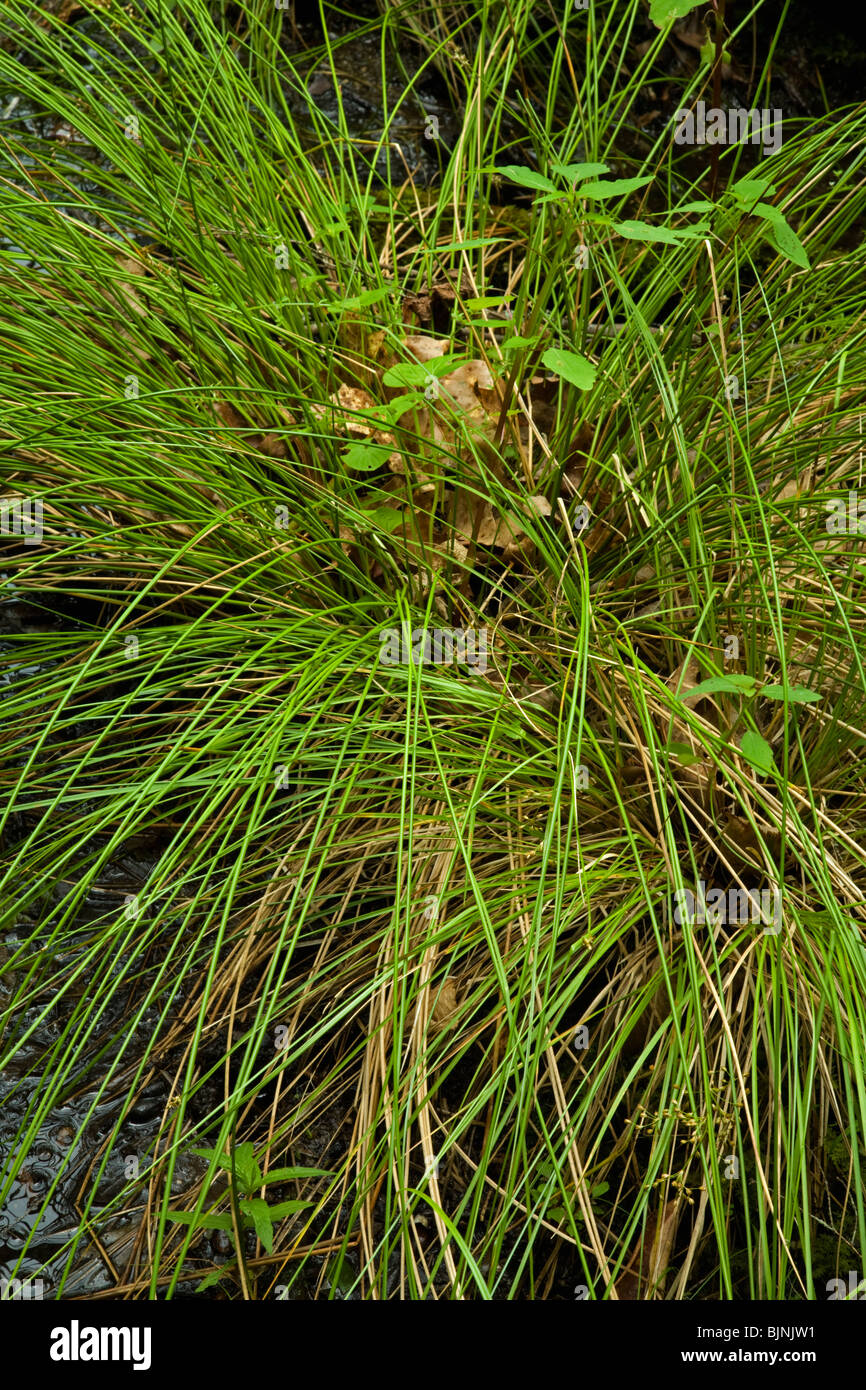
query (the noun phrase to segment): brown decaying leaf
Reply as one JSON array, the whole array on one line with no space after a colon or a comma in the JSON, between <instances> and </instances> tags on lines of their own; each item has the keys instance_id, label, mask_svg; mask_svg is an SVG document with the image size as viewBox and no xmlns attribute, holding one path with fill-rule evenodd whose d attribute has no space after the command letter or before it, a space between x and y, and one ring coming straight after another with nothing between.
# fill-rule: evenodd
<instances>
[{"instance_id":1,"label":"brown decaying leaf","mask_svg":"<svg viewBox=\"0 0 866 1390\"><path fill-rule=\"evenodd\" d=\"M625 1301L649 1300L661 1295L661 1286L665 1271L670 1261L670 1254L678 1223L679 1205L678 1200L671 1200L664 1206L660 1221L658 1215L650 1216L645 1231L637 1240L628 1263L616 1281L615 1288L618 1299Z\"/></svg>"},{"instance_id":2,"label":"brown decaying leaf","mask_svg":"<svg viewBox=\"0 0 866 1390\"><path fill-rule=\"evenodd\" d=\"M440 535L432 548L434 569L445 563L467 561L469 554L466 543L501 549L507 561L531 552L534 544L528 532L528 520L551 515L551 505L543 494L515 501L514 508L504 514L466 487L456 485L453 531L444 537ZM406 502L421 510L435 506L436 484L415 465L410 469L398 446L404 427L398 424L391 431L377 427L376 416L382 405L365 388L344 383L329 397L329 404L312 404L311 412L341 434L389 447L388 469L401 480L405 477ZM491 446L498 424L501 403L491 372L483 359L472 359L437 377L440 399L459 413L491 455L490 463L495 472L501 466ZM407 415L414 453L418 437L431 439L434 443L455 444L455 431L448 427L447 414L420 404ZM425 334L407 334L403 340L403 348L421 365L441 358L453 350L450 340ZM382 387L386 400L405 393L405 386ZM345 546L354 539L345 526L339 531ZM418 557L419 563L430 563L430 545Z\"/></svg>"},{"instance_id":3,"label":"brown decaying leaf","mask_svg":"<svg viewBox=\"0 0 866 1390\"><path fill-rule=\"evenodd\" d=\"M403 323L406 328L421 327L431 327L438 334L442 335L450 332L456 295L455 291L449 284L436 282L432 285L429 291L417 293L409 292L403 296L402 308Z\"/></svg>"},{"instance_id":4,"label":"brown decaying leaf","mask_svg":"<svg viewBox=\"0 0 866 1390\"><path fill-rule=\"evenodd\" d=\"M434 1030L440 1029L446 1025L458 1008L456 984L452 977L447 977L443 983L437 995L430 1017L430 1023Z\"/></svg>"},{"instance_id":5,"label":"brown decaying leaf","mask_svg":"<svg viewBox=\"0 0 866 1390\"><path fill-rule=\"evenodd\" d=\"M334 428L340 433L344 433L358 440L367 440L372 444L392 447L387 462L392 471L402 471L402 461L399 453L394 449L395 441L393 434L378 427L375 422L363 419L359 415L374 415L380 406L366 390L343 383L330 397L330 407L322 404L312 404L310 408L312 413L320 419L332 419Z\"/></svg>"}]
</instances>

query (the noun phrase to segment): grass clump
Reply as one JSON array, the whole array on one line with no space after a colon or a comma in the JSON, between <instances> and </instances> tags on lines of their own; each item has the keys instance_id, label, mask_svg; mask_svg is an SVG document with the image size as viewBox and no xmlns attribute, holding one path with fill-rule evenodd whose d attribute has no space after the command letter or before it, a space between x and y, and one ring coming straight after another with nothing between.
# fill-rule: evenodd
<instances>
[{"instance_id":1,"label":"grass clump","mask_svg":"<svg viewBox=\"0 0 866 1390\"><path fill-rule=\"evenodd\" d=\"M297 30L277 8L84 4L63 19L11 0L0 64L4 127L0 450L7 521L40 504L40 535L3 527L2 1088L10 1117L2 1196L35 1193L35 1217L7 1238L8 1271L46 1273L54 1297L77 1290L98 1249L103 1286L121 1297L335 1298L812 1298L864 1248L864 951L862 562L858 507L864 402L862 109L793 124L770 160L738 146L709 161L634 121L635 103L662 63L667 29L649 31L640 4L598 5L558 21L525 0L506 7L385 5L345 34ZM357 134L343 52L362 38L376 54L381 129ZM446 630L446 662L403 660L425 630ZM679 104L711 94L705 62ZM74 1186L75 1212L51 1225Z\"/></svg>"}]
</instances>

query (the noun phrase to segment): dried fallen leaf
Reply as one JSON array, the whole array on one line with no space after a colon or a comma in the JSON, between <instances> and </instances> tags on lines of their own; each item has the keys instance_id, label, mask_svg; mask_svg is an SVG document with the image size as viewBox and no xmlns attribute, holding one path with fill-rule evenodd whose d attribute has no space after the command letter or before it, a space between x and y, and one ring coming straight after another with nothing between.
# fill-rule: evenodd
<instances>
[{"instance_id":1,"label":"dried fallen leaf","mask_svg":"<svg viewBox=\"0 0 866 1390\"><path fill-rule=\"evenodd\" d=\"M148 311L132 279L146 275L146 268L140 260L128 257L121 257L116 260L118 267L126 278L112 281L111 288L108 292L113 302L127 321L131 318L148 318ZM133 335L122 326L118 326L117 331L118 336L129 345L130 352L141 362L150 362L150 355L139 346Z\"/></svg>"},{"instance_id":2,"label":"dried fallen leaf","mask_svg":"<svg viewBox=\"0 0 866 1390\"><path fill-rule=\"evenodd\" d=\"M479 499L465 489L459 489L454 526L458 533L483 546L494 546L508 550L516 546L526 535L526 528L521 519L520 512L497 516L487 499ZM536 495L516 504L528 519L533 513L537 516L549 516L552 512L546 496Z\"/></svg>"},{"instance_id":3,"label":"dried fallen leaf","mask_svg":"<svg viewBox=\"0 0 866 1390\"><path fill-rule=\"evenodd\" d=\"M131 280L117 281L117 287L120 291L130 311L138 317L146 317L148 312L134 286ZM146 268L140 260L128 257L121 257L117 262L119 269L128 277L140 277L146 275Z\"/></svg>"},{"instance_id":4,"label":"dried fallen leaf","mask_svg":"<svg viewBox=\"0 0 866 1390\"><path fill-rule=\"evenodd\" d=\"M429 292L405 294L402 301L403 324L407 327L413 326L410 320L415 318L419 327L431 326L437 334L442 334L450 331L456 294L451 286L444 282L433 284Z\"/></svg>"},{"instance_id":5,"label":"dried fallen leaf","mask_svg":"<svg viewBox=\"0 0 866 1390\"><path fill-rule=\"evenodd\" d=\"M365 389L342 383L330 397L330 406L314 402L310 408L313 415L320 419L327 419L338 433L345 433L357 439L369 440L373 444L389 447L388 466L394 472L404 472L399 452L394 448L395 442L393 434L377 425L374 414L381 407ZM373 416L373 419L358 418L363 415Z\"/></svg>"},{"instance_id":6,"label":"dried fallen leaf","mask_svg":"<svg viewBox=\"0 0 866 1390\"><path fill-rule=\"evenodd\" d=\"M498 424L500 402L492 376L486 364L482 360L472 359L441 380L441 387L475 424L492 439Z\"/></svg>"},{"instance_id":7,"label":"dried fallen leaf","mask_svg":"<svg viewBox=\"0 0 866 1390\"><path fill-rule=\"evenodd\" d=\"M663 1277L670 1260L670 1254L678 1223L679 1203L672 1199L663 1209L661 1220L655 1215L649 1218L645 1231L637 1240L626 1268L620 1275L615 1284L617 1296L621 1301L649 1300L660 1295Z\"/></svg>"},{"instance_id":8,"label":"dried fallen leaf","mask_svg":"<svg viewBox=\"0 0 866 1390\"><path fill-rule=\"evenodd\" d=\"M450 348L449 340L435 338L425 335L408 335L403 341L404 346L410 351L417 361L423 363L446 355Z\"/></svg>"},{"instance_id":9,"label":"dried fallen leaf","mask_svg":"<svg viewBox=\"0 0 866 1390\"><path fill-rule=\"evenodd\" d=\"M434 1029L440 1029L448 1023L458 1008L456 986L454 979L448 976L438 992L430 1017L430 1023Z\"/></svg>"}]
</instances>

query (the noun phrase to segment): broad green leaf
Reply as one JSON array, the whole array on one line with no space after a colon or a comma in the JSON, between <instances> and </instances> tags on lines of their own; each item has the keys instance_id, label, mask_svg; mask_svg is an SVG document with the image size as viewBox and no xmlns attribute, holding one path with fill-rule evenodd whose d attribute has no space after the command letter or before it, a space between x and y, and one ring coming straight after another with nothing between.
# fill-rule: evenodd
<instances>
[{"instance_id":1,"label":"broad green leaf","mask_svg":"<svg viewBox=\"0 0 866 1390\"><path fill-rule=\"evenodd\" d=\"M662 28L680 18L684 17L699 6L702 0L652 0L650 11L650 18L657 27Z\"/></svg>"},{"instance_id":2,"label":"broad green leaf","mask_svg":"<svg viewBox=\"0 0 866 1390\"><path fill-rule=\"evenodd\" d=\"M786 224L775 223L770 226L768 238L780 253L799 267L805 270L810 270L811 266L805 249L792 229Z\"/></svg>"},{"instance_id":3,"label":"broad green leaf","mask_svg":"<svg viewBox=\"0 0 866 1390\"><path fill-rule=\"evenodd\" d=\"M377 423L392 424L401 418L408 410L425 405L425 399L422 392L419 391L404 395L395 398L377 411L376 416Z\"/></svg>"},{"instance_id":4,"label":"broad green leaf","mask_svg":"<svg viewBox=\"0 0 866 1390\"><path fill-rule=\"evenodd\" d=\"M452 353L433 358L422 364L429 374L439 377L445 376L465 365L469 360L464 353Z\"/></svg>"},{"instance_id":5,"label":"broad green leaf","mask_svg":"<svg viewBox=\"0 0 866 1390\"><path fill-rule=\"evenodd\" d=\"M201 1213L197 1216L192 1212L168 1210L168 1218L181 1224L188 1225L196 1229L233 1231L233 1222L231 1214Z\"/></svg>"},{"instance_id":6,"label":"broad green leaf","mask_svg":"<svg viewBox=\"0 0 866 1390\"><path fill-rule=\"evenodd\" d=\"M715 63L716 53L716 44L714 39L709 39L700 47L699 52L702 63L706 65L710 65ZM729 50L722 48L721 59L722 63L731 63L731 55Z\"/></svg>"},{"instance_id":7,"label":"broad green leaf","mask_svg":"<svg viewBox=\"0 0 866 1390\"><path fill-rule=\"evenodd\" d=\"M679 761L688 766L701 762L702 758L694 752L693 748L687 744L679 742L671 742L666 751L671 754L677 757Z\"/></svg>"},{"instance_id":8,"label":"broad green leaf","mask_svg":"<svg viewBox=\"0 0 866 1390\"><path fill-rule=\"evenodd\" d=\"M690 213L694 212L703 213L715 211L716 205L710 201L704 200L695 200L674 209L678 213Z\"/></svg>"},{"instance_id":9,"label":"broad green leaf","mask_svg":"<svg viewBox=\"0 0 866 1390\"><path fill-rule=\"evenodd\" d=\"M555 193L559 191L553 182L539 173L527 167L514 165L496 167L495 172L522 186L544 192Z\"/></svg>"},{"instance_id":10,"label":"broad green leaf","mask_svg":"<svg viewBox=\"0 0 866 1390\"><path fill-rule=\"evenodd\" d=\"M783 700L787 697L790 702L805 704L820 701L821 694L806 687L799 685L786 688L780 685L766 685L759 692L762 696L772 699Z\"/></svg>"},{"instance_id":11,"label":"broad green leaf","mask_svg":"<svg viewBox=\"0 0 866 1390\"><path fill-rule=\"evenodd\" d=\"M323 1170L311 1167L284 1167L269 1170L264 1176L263 1183L269 1183L287 1181L302 1178L322 1176L335 1176L331 1170Z\"/></svg>"},{"instance_id":12,"label":"broad green leaf","mask_svg":"<svg viewBox=\"0 0 866 1390\"><path fill-rule=\"evenodd\" d=\"M382 379L385 385L392 386L422 386L432 373L428 371L427 364L404 362L396 365L385 372Z\"/></svg>"},{"instance_id":13,"label":"broad green leaf","mask_svg":"<svg viewBox=\"0 0 866 1390\"><path fill-rule=\"evenodd\" d=\"M345 466L355 471L367 472L376 470L386 464L392 450L385 446L364 442L357 442L347 448L342 457Z\"/></svg>"},{"instance_id":14,"label":"broad green leaf","mask_svg":"<svg viewBox=\"0 0 866 1390\"><path fill-rule=\"evenodd\" d=\"M580 196L595 199L604 199L612 197L625 195L645 186L653 181L651 176L648 176L587 183L579 189Z\"/></svg>"},{"instance_id":15,"label":"broad green leaf","mask_svg":"<svg viewBox=\"0 0 866 1390\"><path fill-rule=\"evenodd\" d=\"M679 244L680 234L663 227L656 227L640 221L629 220L619 223L614 223L612 230L624 237L646 243L655 242L677 245Z\"/></svg>"},{"instance_id":16,"label":"broad green leaf","mask_svg":"<svg viewBox=\"0 0 866 1390\"><path fill-rule=\"evenodd\" d=\"M710 224L706 222L700 222L690 226L676 229L676 233L679 238L686 241L706 238L710 231Z\"/></svg>"},{"instance_id":17,"label":"broad green leaf","mask_svg":"<svg viewBox=\"0 0 866 1390\"><path fill-rule=\"evenodd\" d=\"M516 335L503 340L502 349L503 353L534 346L539 340L539 336L527 337Z\"/></svg>"},{"instance_id":18,"label":"broad green leaf","mask_svg":"<svg viewBox=\"0 0 866 1390\"><path fill-rule=\"evenodd\" d=\"M271 1204L269 1208L270 1215L272 1219L277 1220L314 1205L313 1201L293 1200L288 1200L279 1203Z\"/></svg>"},{"instance_id":19,"label":"broad green leaf","mask_svg":"<svg viewBox=\"0 0 866 1390\"><path fill-rule=\"evenodd\" d=\"M236 1147L234 1169L231 1157L223 1153L218 1153L213 1149L191 1149L190 1152L210 1161L215 1158L219 1166L231 1175L235 1171L240 1187L245 1191L253 1189L261 1183L261 1172L255 1159L253 1145L249 1142Z\"/></svg>"},{"instance_id":20,"label":"broad green leaf","mask_svg":"<svg viewBox=\"0 0 866 1390\"><path fill-rule=\"evenodd\" d=\"M216 1269L207 1274L196 1287L196 1292L201 1292L216 1285L229 1271L229 1266L224 1266L219 1269Z\"/></svg>"},{"instance_id":21,"label":"broad green leaf","mask_svg":"<svg viewBox=\"0 0 866 1390\"><path fill-rule=\"evenodd\" d=\"M329 312L354 311L380 301L388 296L391 292L387 286L367 291L357 296L335 301L327 301L321 306Z\"/></svg>"},{"instance_id":22,"label":"broad green leaf","mask_svg":"<svg viewBox=\"0 0 866 1390\"><path fill-rule=\"evenodd\" d=\"M550 370L582 390L589 390L593 385L596 377L597 367L583 356L573 352L551 348L543 354L542 363Z\"/></svg>"},{"instance_id":23,"label":"broad green leaf","mask_svg":"<svg viewBox=\"0 0 866 1390\"><path fill-rule=\"evenodd\" d=\"M725 676L721 676L709 678L688 690L681 693L677 697L682 701L696 699L708 694L719 692L730 693L742 692L748 695L753 695L757 687L757 683L754 677L743 674L733 674Z\"/></svg>"},{"instance_id":24,"label":"broad green leaf","mask_svg":"<svg viewBox=\"0 0 866 1390\"><path fill-rule=\"evenodd\" d=\"M727 191L741 202L751 203L755 200L776 192L772 180L747 176L729 187Z\"/></svg>"},{"instance_id":25,"label":"broad green leaf","mask_svg":"<svg viewBox=\"0 0 866 1390\"><path fill-rule=\"evenodd\" d=\"M747 730L743 735L741 742L741 751L748 762L761 773L771 773L776 770L771 747L762 736L751 730Z\"/></svg>"},{"instance_id":26,"label":"broad green leaf","mask_svg":"<svg viewBox=\"0 0 866 1390\"><path fill-rule=\"evenodd\" d=\"M590 163L562 164L554 161L550 167L557 177L563 178L570 182L574 182L581 179L592 177L609 172L609 166L602 163Z\"/></svg>"},{"instance_id":27,"label":"broad green leaf","mask_svg":"<svg viewBox=\"0 0 866 1390\"><path fill-rule=\"evenodd\" d=\"M372 509L362 509L362 516L372 528L390 533L403 524L404 518L402 511L387 507Z\"/></svg>"},{"instance_id":28,"label":"broad green leaf","mask_svg":"<svg viewBox=\"0 0 866 1390\"><path fill-rule=\"evenodd\" d=\"M424 385L429 376L441 377L447 375L466 362L465 354L453 353L432 358L423 363L409 362L400 363L386 371L382 379L385 384L390 386L411 385Z\"/></svg>"},{"instance_id":29,"label":"broad green leaf","mask_svg":"<svg viewBox=\"0 0 866 1390\"><path fill-rule=\"evenodd\" d=\"M239 1201L239 1207L244 1216L251 1219L257 1236L261 1242L268 1254L273 1252L273 1225L271 1217L271 1211L264 1199L257 1197Z\"/></svg>"},{"instance_id":30,"label":"broad green leaf","mask_svg":"<svg viewBox=\"0 0 866 1390\"><path fill-rule=\"evenodd\" d=\"M262 1183L262 1173L254 1153L254 1145L250 1142L245 1142L236 1146L234 1153L234 1171L241 1190L245 1192L254 1192Z\"/></svg>"},{"instance_id":31,"label":"broad green leaf","mask_svg":"<svg viewBox=\"0 0 866 1390\"><path fill-rule=\"evenodd\" d=\"M802 244L782 213L771 205L760 202L752 210L753 215L761 216L769 222L771 228L770 239L781 253L803 269L810 269L810 263Z\"/></svg>"},{"instance_id":32,"label":"broad green leaf","mask_svg":"<svg viewBox=\"0 0 866 1390\"><path fill-rule=\"evenodd\" d=\"M468 299L464 301L464 308L470 311L474 311L479 309L506 305L509 297L501 295L487 295Z\"/></svg>"}]
</instances>

